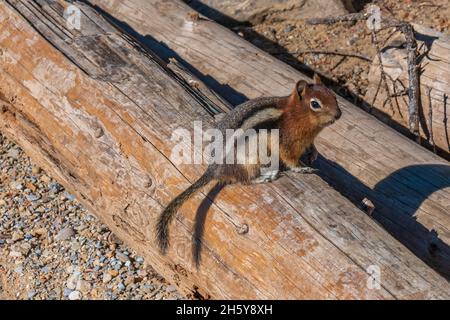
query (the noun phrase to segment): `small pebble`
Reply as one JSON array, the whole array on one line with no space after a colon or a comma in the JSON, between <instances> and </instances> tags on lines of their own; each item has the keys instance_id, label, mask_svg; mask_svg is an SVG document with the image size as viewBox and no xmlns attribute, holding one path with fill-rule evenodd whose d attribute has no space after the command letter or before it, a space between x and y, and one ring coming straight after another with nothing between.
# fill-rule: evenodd
<instances>
[{"instance_id":1,"label":"small pebble","mask_svg":"<svg viewBox=\"0 0 450 320\"><path fill-rule=\"evenodd\" d=\"M125 286L122 282L119 282L118 286L117 284L117 289L121 291L125 290L126 287Z\"/></svg>"},{"instance_id":2,"label":"small pebble","mask_svg":"<svg viewBox=\"0 0 450 320\"><path fill-rule=\"evenodd\" d=\"M64 288L63 295L66 297L68 297L73 290L72 290L68 288Z\"/></svg>"},{"instance_id":3,"label":"small pebble","mask_svg":"<svg viewBox=\"0 0 450 320\"><path fill-rule=\"evenodd\" d=\"M111 281L112 280L112 276L108 273L104 273L106 274L103 274L103 278L102 279L103 283L105 283L105 284Z\"/></svg>"},{"instance_id":4,"label":"small pebble","mask_svg":"<svg viewBox=\"0 0 450 320\"><path fill-rule=\"evenodd\" d=\"M30 291L28 291L27 295L28 299L32 299L36 294L36 291L32 290Z\"/></svg>"},{"instance_id":5,"label":"small pebble","mask_svg":"<svg viewBox=\"0 0 450 320\"><path fill-rule=\"evenodd\" d=\"M288 33L292 31L293 31L294 28L295 27L290 24L289 24L284 28L284 32Z\"/></svg>"},{"instance_id":6,"label":"small pebble","mask_svg":"<svg viewBox=\"0 0 450 320\"><path fill-rule=\"evenodd\" d=\"M75 233L74 231L70 226L59 231L55 238L56 241L61 241L69 239L75 235Z\"/></svg>"},{"instance_id":7,"label":"small pebble","mask_svg":"<svg viewBox=\"0 0 450 320\"><path fill-rule=\"evenodd\" d=\"M68 295L69 300L81 300L82 296L82 294L78 291L72 291L69 295L69 297Z\"/></svg>"},{"instance_id":8,"label":"small pebble","mask_svg":"<svg viewBox=\"0 0 450 320\"><path fill-rule=\"evenodd\" d=\"M177 289L178 288L174 285L170 285L165 289L169 292L175 292Z\"/></svg>"}]
</instances>

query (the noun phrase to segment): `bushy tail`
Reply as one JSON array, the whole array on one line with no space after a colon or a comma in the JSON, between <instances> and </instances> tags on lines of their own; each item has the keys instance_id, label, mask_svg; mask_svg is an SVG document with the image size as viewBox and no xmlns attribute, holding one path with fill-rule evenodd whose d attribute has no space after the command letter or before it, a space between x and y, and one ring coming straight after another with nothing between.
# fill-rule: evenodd
<instances>
[{"instance_id":1,"label":"bushy tail","mask_svg":"<svg viewBox=\"0 0 450 320\"><path fill-rule=\"evenodd\" d=\"M168 206L162 212L159 217L156 228L156 232L157 242L159 247L162 254L165 254L168 248L169 244L169 225L176 213L183 203L193 196L198 190L209 183L213 178L213 176L208 169L201 177L188 188L170 202Z\"/></svg>"}]
</instances>

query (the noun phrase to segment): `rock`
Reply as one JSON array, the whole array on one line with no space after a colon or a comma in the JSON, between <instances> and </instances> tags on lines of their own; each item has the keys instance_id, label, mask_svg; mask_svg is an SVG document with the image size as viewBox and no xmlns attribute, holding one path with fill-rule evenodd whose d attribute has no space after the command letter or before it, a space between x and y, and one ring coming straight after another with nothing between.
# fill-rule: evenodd
<instances>
[{"instance_id":1,"label":"rock","mask_svg":"<svg viewBox=\"0 0 450 320\"><path fill-rule=\"evenodd\" d=\"M64 195L67 200L71 201L75 200L75 197L67 192L68 191L64 191L63 195Z\"/></svg>"},{"instance_id":2,"label":"rock","mask_svg":"<svg viewBox=\"0 0 450 320\"><path fill-rule=\"evenodd\" d=\"M137 276L143 277L143 278L147 276L148 274L145 270L141 269L139 270L138 270L137 274L139 275Z\"/></svg>"},{"instance_id":3,"label":"rock","mask_svg":"<svg viewBox=\"0 0 450 320\"><path fill-rule=\"evenodd\" d=\"M37 188L32 182L27 182L25 186L26 186L27 189L31 190L31 192L36 192Z\"/></svg>"},{"instance_id":4,"label":"rock","mask_svg":"<svg viewBox=\"0 0 450 320\"><path fill-rule=\"evenodd\" d=\"M21 252L16 251L12 251L9 253L9 257L16 258L21 258L23 256Z\"/></svg>"},{"instance_id":5,"label":"rock","mask_svg":"<svg viewBox=\"0 0 450 320\"><path fill-rule=\"evenodd\" d=\"M74 290L76 289L79 278L79 275L77 274L73 274L67 279L66 284L67 288L72 289L70 290Z\"/></svg>"},{"instance_id":6,"label":"rock","mask_svg":"<svg viewBox=\"0 0 450 320\"><path fill-rule=\"evenodd\" d=\"M19 251L25 256L27 256L31 249L31 244L29 243L21 243L19 247Z\"/></svg>"},{"instance_id":7,"label":"rock","mask_svg":"<svg viewBox=\"0 0 450 320\"><path fill-rule=\"evenodd\" d=\"M33 202L38 200L42 197L38 194L36 193L32 193L26 196L27 200Z\"/></svg>"},{"instance_id":8,"label":"rock","mask_svg":"<svg viewBox=\"0 0 450 320\"><path fill-rule=\"evenodd\" d=\"M293 31L294 28L295 27L290 24L289 24L284 28L284 32L286 33L290 33L289 32Z\"/></svg>"},{"instance_id":9,"label":"rock","mask_svg":"<svg viewBox=\"0 0 450 320\"><path fill-rule=\"evenodd\" d=\"M350 39L347 40L347 45L349 46L353 46L356 42L358 40L358 36L357 35L353 35Z\"/></svg>"},{"instance_id":10,"label":"rock","mask_svg":"<svg viewBox=\"0 0 450 320\"><path fill-rule=\"evenodd\" d=\"M119 251L116 251L116 258L125 263L125 262L129 261L129 257L123 253Z\"/></svg>"},{"instance_id":11,"label":"rock","mask_svg":"<svg viewBox=\"0 0 450 320\"><path fill-rule=\"evenodd\" d=\"M40 182L41 181L46 184L50 183L51 179L51 178L46 175L42 175L40 178Z\"/></svg>"},{"instance_id":12,"label":"rock","mask_svg":"<svg viewBox=\"0 0 450 320\"><path fill-rule=\"evenodd\" d=\"M120 292L121 291L125 290L126 287L125 286L122 282L119 282L118 286L117 284L117 288Z\"/></svg>"},{"instance_id":13,"label":"rock","mask_svg":"<svg viewBox=\"0 0 450 320\"><path fill-rule=\"evenodd\" d=\"M40 173L41 171L40 167L36 166L33 166L31 171L33 175L34 173L35 175Z\"/></svg>"},{"instance_id":14,"label":"rock","mask_svg":"<svg viewBox=\"0 0 450 320\"><path fill-rule=\"evenodd\" d=\"M177 291L177 287L174 285L169 285L166 289L167 292L173 292Z\"/></svg>"},{"instance_id":15,"label":"rock","mask_svg":"<svg viewBox=\"0 0 450 320\"><path fill-rule=\"evenodd\" d=\"M68 297L73 290L72 290L68 288L64 288L63 295L66 297Z\"/></svg>"},{"instance_id":16,"label":"rock","mask_svg":"<svg viewBox=\"0 0 450 320\"><path fill-rule=\"evenodd\" d=\"M21 266L19 266L14 269L14 270L17 274L22 275L23 273L23 267Z\"/></svg>"},{"instance_id":17,"label":"rock","mask_svg":"<svg viewBox=\"0 0 450 320\"><path fill-rule=\"evenodd\" d=\"M16 148L13 148L9 150L7 154L7 157L12 159L16 160L18 159L20 154L20 150Z\"/></svg>"},{"instance_id":18,"label":"rock","mask_svg":"<svg viewBox=\"0 0 450 320\"><path fill-rule=\"evenodd\" d=\"M20 182L16 182L12 185L14 185L14 189L19 190L23 190L24 188L23 184L19 183Z\"/></svg>"},{"instance_id":19,"label":"rock","mask_svg":"<svg viewBox=\"0 0 450 320\"><path fill-rule=\"evenodd\" d=\"M29 291L28 291L27 295L28 299L32 299L36 294L37 292L33 290Z\"/></svg>"},{"instance_id":20,"label":"rock","mask_svg":"<svg viewBox=\"0 0 450 320\"><path fill-rule=\"evenodd\" d=\"M38 229L34 229L32 233L33 234L40 237L48 235L47 234L47 229L45 228L36 228Z\"/></svg>"},{"instance_id":21,"label":"rock","mask_svg":"<svg viewBox=\"0 0 450 320\"><path fill-rule=\"evenodd\" d=\"M120 273L116 270L108 270L108 273L113 277L115 277Z\"/></svg>"},{"instance_id":22,"label":"rock","mask_svg":"<svg viewBox=\"0 0 450 320\"><path fill-rule=\"evenodd\" d=\"M140 264L144 263L144 259L141 257L137 257L136 256L135 261Z\"/></svg>"},{"instance_id":23,"label":"rock","mask_svg":"<svg viewBox=\"0 0 450 320\"><path fill-rule=\"evenodd\" d=\"M131 276L127 276L124 282L126 286L127 286L131 285L135 283L135 277L130 275Z\"/></svg>"},{"instance_id":24,"label":"rock","mask_svg":"<svg viewBox=\"0 0 450 320\"><path fill-rule=\"evenodd\" d=\"M49 190L50 194L54 195L57 194L63 190L64 190L63 185L62 187L59 183L53 182L55 183L50 183L49 186Z\"/></svg>"},{"instance_id":25,"label":"rock","mask_svg":"<svg viewBox=\"0 0 450 320\"><path fill-rule=\"evenodd\" d=\"M91 284L87 281L81 279L77 281L76 290L82 292L82 293L86 293L90 291L91 289Z\"/></svg>"},{"instance_id":26,"label":"rock","mask_svg":"<svg viewBox=\"0 0 450 320\"><path fill-rule=\"evenodd\" d=\"M7 203L4 199L0 199L0 208L2 206L6 206L7 204Z\"/></svg>"},{"instance_id":27,"label":"rock","mask_svg":"<svg viewBox=\"0 0 450 320\"><path fill-rule=\"evenodd\" d=\"M15 242L22 240L24 237L22 232L16 231L12 234L11 240Z\"/></svg>"},{"instance_id":28,"label":"rock","mask_svg":"<svg viewBox=\"0 0 450 320\"><path fill-rule=\"evenodd\" d=\"M75 235L75 231L70 227L66 227L68 228L61 229L55 237L55 240L58 241L63 241L69 239Z\"/></svg>"},{"instance_id":29,"label":"rock","mask_svg":"<svg viewBox=\"0 0 450 320\"><path fill-rule=\"evenodd\" d=\"M102 282L106 284L107 283L111 281L112 280L112 276L108 273L104 273L103 275Z\"/></svg>"},{"instance_id":30,"label":"rock","mask_svg":"<svg viewBox=\"0 0 450 320\"><path fill-rule=\"evenodd\" d=\"M75 251L79 251L81 248L81 246L79 242L76 241L72 243L71 246L71 250Z\"/></svg>"},{"instance_id":31,"label":"rock","mask_svg":"<svg viewBox=\"0 0 450 320\"><path fill-rule=\"evenodd\" d=\"M68 295L69 300L81 300L82 296L82 294L78 291L72 291L69 295L69 297Z\"/></svg>"}]
</instances>

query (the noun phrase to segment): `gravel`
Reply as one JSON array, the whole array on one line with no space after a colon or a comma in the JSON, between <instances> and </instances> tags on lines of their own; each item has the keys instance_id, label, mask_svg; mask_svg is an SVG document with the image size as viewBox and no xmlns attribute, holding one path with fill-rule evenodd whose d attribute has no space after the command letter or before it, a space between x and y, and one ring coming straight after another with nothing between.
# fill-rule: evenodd
<instances>
[{"instance_id":1,"label":"gravel","mask_svg":"<svg viewBox=\"0 0 450 320\"><path fill-rule=\"evenodd\" d=\"M85 210L70 193L26 157L20 148L0 134L0 299L67 299L71 300L90 299L185 299L174 286L169 284L149 266L145 263L144 259L125 245L104 225L94 216Z\"/></svg>"}]
</instances>

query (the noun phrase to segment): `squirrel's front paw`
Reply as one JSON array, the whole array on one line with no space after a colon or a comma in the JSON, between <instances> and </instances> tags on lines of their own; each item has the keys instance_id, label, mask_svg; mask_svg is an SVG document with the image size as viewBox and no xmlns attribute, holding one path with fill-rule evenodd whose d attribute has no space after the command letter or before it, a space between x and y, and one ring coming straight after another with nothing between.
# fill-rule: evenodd
<instances>
[{"instance_id":1,"label":"squirrel's front paw","mask_svg":"<svg viewBox=\"0 0 450 320\"><path fill-rule=\"evenodd\" d=\"M312 165L314 161L316 161L318 157L318 152L315 146L313 145L312 145L307 152L306 157L306 161L307 165Z\"/></svg>"}]
</instances>

